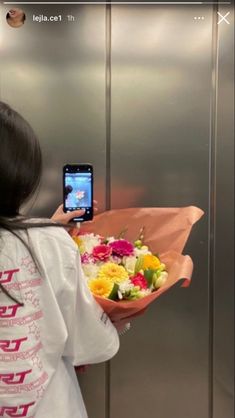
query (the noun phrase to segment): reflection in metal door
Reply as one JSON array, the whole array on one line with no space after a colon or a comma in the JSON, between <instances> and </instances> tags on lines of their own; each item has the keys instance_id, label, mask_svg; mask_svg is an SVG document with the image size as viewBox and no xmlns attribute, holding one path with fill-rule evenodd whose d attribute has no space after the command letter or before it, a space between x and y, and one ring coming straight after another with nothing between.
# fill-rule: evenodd
<instances>
[{"instance_id":1,"label":"reflection in metal door","mask_svg":"<svg viewBox=\"0 0 235 418\"><path fill-rule=\"evenodd\" d=\"M28 5L24 7L28 18L27 25L16 33L4 23L7 6L1 8L2 41L1 46L1 99L7 101L25 115L40 136L44 154L44 177L39 196L32 212L41 216L49 216L61 199L61 168L64 163L72 161L90 162L94 164L96 176L95 190L100 209L133 206L176 206L197 205L205 211L205 217L195 228L185 251L193 255L195 268L192 285L186 290L176 288L158 300L143 317L135 321L130 332L121 338L121 350L109 365L92 366L80 380L90 418L141 418L145 416L149 418L233 418L232 334L233 300L233 275L229 267L232 262L232 179L233 61L232 12L230 16L231 26L224 24L217 25L217 10L210 6L153 6L141 5L104 6L100 5L60 6L64 14L73 13L78 19L78 25L35 25L29 17L34 13L52 14L52 5L34 6ZM204 19L199 22L193 17L203 15ZM220 256L228 261L221 267ZM225 7L219 11L226 14Z\"/></svg>"}]
</instances>

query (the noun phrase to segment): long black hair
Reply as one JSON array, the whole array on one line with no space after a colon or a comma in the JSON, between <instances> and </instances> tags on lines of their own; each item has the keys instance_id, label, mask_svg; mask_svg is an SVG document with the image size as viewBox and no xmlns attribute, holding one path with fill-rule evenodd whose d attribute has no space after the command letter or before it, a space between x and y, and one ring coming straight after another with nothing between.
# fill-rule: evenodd
<instances>
[{"instance_id":1,"label":"long black hair","mask_svg":"<svg viewBox=\"0 0 235 418\"><path fill-rule=\"evenodd\" d=\"M20 215L20 207L34 194L38 187L41 179L42 167L42 156L39 142L32 128L25 119L8 105L0 101L0 229L6 230L10 232L23 242L28 249L34 261L35 257L25 241L17 231L24 229L27 233L27 229L40 226L51 226L56 224L50 222L30 222L30 218ZM0 290L7 295L14 301L20 304L4 287L0 282Z\"/></svg>"}]
</instances>

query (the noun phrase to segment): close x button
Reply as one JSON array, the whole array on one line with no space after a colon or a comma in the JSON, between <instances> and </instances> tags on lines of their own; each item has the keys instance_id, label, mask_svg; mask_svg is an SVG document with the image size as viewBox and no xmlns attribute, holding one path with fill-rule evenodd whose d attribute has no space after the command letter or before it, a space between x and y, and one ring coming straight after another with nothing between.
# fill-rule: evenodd
<instances>
[{"instance_id":1,"label":"close x button","mask_svg":"<svg viewBox=\"0 0 235 418\"><path fill-rule=\"evenodd\" d=\"M227 23L225 24L230 24L229 19L228 21L227 16L229 16L230 12L228 12L224 15L223 15L219 12L217 12L218 16L218 21L217 23L218 25L222 23L223 22Z\"/></svg>"}]
</instances>

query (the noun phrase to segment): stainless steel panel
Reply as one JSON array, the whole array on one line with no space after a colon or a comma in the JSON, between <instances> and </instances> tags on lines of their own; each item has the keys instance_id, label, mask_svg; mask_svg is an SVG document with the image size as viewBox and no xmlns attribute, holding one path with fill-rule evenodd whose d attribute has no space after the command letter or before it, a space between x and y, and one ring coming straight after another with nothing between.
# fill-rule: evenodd
<instances>
[{"instance_id":1,"label":"stainless steel panel","mask_svg":"<svg viewBox=\"0 0 235 418\"><path fill-rule=\"evenodd\" d=\"M216 209L215 254L214 313L214 413L213 418L234 418L234 412L234 13L232 7L219 7L220 13L225 16L229 10L230 14L227 18L231 25L224 21L219 25L218 86L218 110L217 133L216 176L216 193L215 197Z\"/></svg>"},{"instance_id":2,"label":"stainless steel panel","mask_svg":"<svg viewBox=\"0 0 235 418\"><path fill-rule=\"evenodd\" d=\"M74 14L76 22L51 23L39 24L32 21L32 14L56 14L55 6L24 6L27 18L25 27L18 29L12 29L5 23L4 14L2 16L2 25L3 29L1 53L2 61L2 99L7 101L24 114L32 123L40 137L44 153L45 169L42 190L36 205L34 213L48 215L61 200L61 167L67 161L89 161L94 164L96 179L95 191L100 205L100 209L104 209L105 161L105 97L104 93L105 81L105 12L103 6L91 7L79 6L71 7L59 6L58 11L66 19L67 14Z\"/></svg>"},{"instance_id":3,"label":"stainless steel panel","mask_svg":"<svg viewBox=\"0 0 235 418\"><path fill-rule=\"evenodd\" d=\"M157 301L142 318L137 319L128 335L123 337L120 351L111 364L111 417L160 418L208 418L208 297L208 215L210 118L212 19L212 7L112 6L112 120L111 145L112 207L139 206L176 206L197 205L205 211L205 217L195 228L185 251L193 256L195 264L192 286L186 290L178 288L173 289ZM206 17L198 23L194 19L194 15Z\"/></svg>"},{"instance_id":4,"label":"stainless steel panel","mask_svg":"<svg viewBox=\"0 0 235 418\"><path fill-rule=\"evenodd\" d=\"M49 216L61 201L62 197L62 165L67 162L89 162L94 164L96 182L95 187L95 194L99 201L100 209L104 208L105 200L105 8L101 6L41 6L28 6L24 6L27 18L25 26L19 29L12 29L5 23L5 15L10 6L1 8L1 99L7 102L24 115L32 124L40 138L44 156L44 174L40 192L32 213L41 216ZM90 417L103 418L105 405L105 384L104 365L92 367L88 373L80 378L85 399ZM32 23L32 13L48 15L62 14L66 20L66 15L73 14L77 21L69 23L65 20L61 23Z\"/></svg>"}]
</instances>

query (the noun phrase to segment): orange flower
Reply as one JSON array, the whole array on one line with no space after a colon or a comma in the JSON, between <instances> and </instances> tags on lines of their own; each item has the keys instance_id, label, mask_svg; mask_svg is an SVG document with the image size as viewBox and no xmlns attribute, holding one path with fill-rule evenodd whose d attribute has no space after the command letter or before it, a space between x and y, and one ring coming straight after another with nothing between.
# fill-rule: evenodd
<instances>
[{"instance_id":1,"label":"orange flower","mask_svg":"<svg viewBox=\"0 0 235 418\"><path fill-rule=\"evenodd\" d=\"M160 267L161 263L158 257L155 256L150 254L148 254L144 255L144 256L142 269L144 270L149 269L156 270Z\"/></svg>"},{"instance_id":2,"label":"orange flower","mask_svg":"<svg viewBox=\"0 0 235 418\"><path fill-rule=\"evenodd\" d=\"M72 237L74 241L77 245L79 249L81 254L83 254L85 252L85 248L84 244L80 238L79 236L74 236Z\"/></svg>"},{"instance_id":3,"label":"orange flower","mask_svg":"<svg viewBox=\"0 0 235 418\"><path fill-rule=\"evenodd\" d=\"M74 236L72 237L75 243L79 246L81 243L80 237L78 236Z\"/></svg>"}]
</instances>

